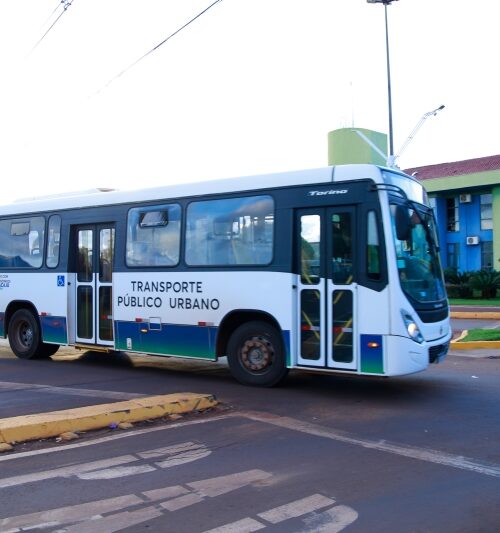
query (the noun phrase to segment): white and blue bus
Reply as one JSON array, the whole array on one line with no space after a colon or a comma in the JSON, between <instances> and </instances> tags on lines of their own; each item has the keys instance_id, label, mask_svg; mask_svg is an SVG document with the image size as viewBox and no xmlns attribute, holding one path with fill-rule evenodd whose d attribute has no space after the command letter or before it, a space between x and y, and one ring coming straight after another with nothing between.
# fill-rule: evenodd
<instances>
[{"instance_id":1,"label":"white and blue bus","mask_svg":"<svg viewBox=\"0 0 500 533\"><path fill-rule=\"evenodd\" d=\"M62 346L105 351L123 351L157 355L196 358L213 361L226 356L233 376L245 385L276 386L291 369L393 377L420 371L445 358L451 336L448 305L440 262L434 217L421 183L397 170L369 165L344 165L335 167L131 191L97 191L14 203L0 208L0 337L8 338L13 353L22 359L48 358Z\"/></svg>"}]
</instances>

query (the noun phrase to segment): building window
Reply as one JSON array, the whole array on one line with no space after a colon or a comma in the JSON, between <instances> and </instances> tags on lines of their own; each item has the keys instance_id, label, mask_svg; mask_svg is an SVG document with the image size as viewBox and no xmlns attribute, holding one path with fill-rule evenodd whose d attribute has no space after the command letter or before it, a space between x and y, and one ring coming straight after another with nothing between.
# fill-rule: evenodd
<instances>
[{"instance_id":1,"label":"building window","mask_svg":"<svg viewBox=\"0 0 500 533\"><path fill-rule=\"evenodd\" d=\"M493 211L492 206L492 194L480 194L480 210L481 230L486 230L493 229L493 220L492 215Z\"/></svg>"},{"instance_id":2,"label":"building window","mask_svg":"<svg viewBox=\"0 0 500 533\"><path fill-rule=\"evenodd\" d=\"M459 243L447 243L447 267L452 268L458 270L459 264Z\"/></svg>"},{"instance_id":3,"label":"building window","mask_svg":"<svg viewBox=\"0 0 500 533\"><path fill-rule=\"evenodd\" d=\"M446 201L447 225L447 231L452 232L458 232L460 228L459 227L459 207L458 196L453 198L447 198Z\"/></svg>"},{"instance_id":4,"label":"building window","mask_svg":"<svg viewBox=\"0 0 500 533\"><path fill-rule=\"evenodd\" d=\"M486 270L491 270L493 263L493 241L482 241L481 244L481 269Z\"/></svg>"}]
</instances>

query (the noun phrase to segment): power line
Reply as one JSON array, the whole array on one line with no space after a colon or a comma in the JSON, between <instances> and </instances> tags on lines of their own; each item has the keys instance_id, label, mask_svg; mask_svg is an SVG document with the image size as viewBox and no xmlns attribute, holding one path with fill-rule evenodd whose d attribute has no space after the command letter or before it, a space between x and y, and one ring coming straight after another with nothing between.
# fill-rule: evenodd
<instances>
[{"instance_id":1,"label":"power line","mask_svg":"<svg viewBox=\"0 0 500 533\"><path fill-rule=\"evenodd\" d=\"M62 16L66 13L67 9L71 6L74 0L61 0L60 4L63 4L63 10L60 14L47 30L33 47L30 53L34 51L44 39L52 29ZM52 17L59 8L59 4L54 10L46 22Z\"/></svg>"},{"instance_id":2,"label":"power line","mask_svg":"<svg viewBox=\"0 0 500 533\"><path fill-rule=\"evenodd\" d=\"M154 47L140 57L123 70L116 75L105 85L93 94L98 94L109 86L113 82L135 66L144 59L151 54L157 50L171 39L176 35L186 28L197 19L203 15L222 0L215 0L215 1L179 28Z\"/></svg>"}]
</instances>

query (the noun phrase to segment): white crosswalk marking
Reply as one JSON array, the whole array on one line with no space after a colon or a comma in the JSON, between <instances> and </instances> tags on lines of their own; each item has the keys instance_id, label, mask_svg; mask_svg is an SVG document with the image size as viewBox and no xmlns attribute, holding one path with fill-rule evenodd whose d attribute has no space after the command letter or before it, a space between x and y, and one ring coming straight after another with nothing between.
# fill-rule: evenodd
<instances>
[{"instance_id":1,"label":"white crosswalk marking","mask_svg":"<svg viewBox=\"0 0 500 533\"><path fill-rule=\"evenodd\" d=\"M358 517L358 513L350 507L342 505L339 505L318 514L313 517L305 519L306 528L295 533L338 533L355 521Z\"/></svg>"},{"instance_id":2,"label":"white crosswalk marking","mask_svg":"<svg viewBox=\"0 0 500 533\"><path fill-rule=\"evenodd\" d=\"M205 496L212 497L218 496L232 491L258 481L262 481L271 477L272 477L272 474L261 470L249 470L251 471L242 472L195 482L189 483L187 485L195 490L199 493Z\"/></svg>"},{"instance_id":3,"label":"white crosswalk marking","mask_svg":"<svg viewBox=\"0 0 500 533\"><path fill-rule=\"evenodd\" d=\"M77 464L66 467L13 477L0 479L0 489L13 486L26 484L55 478L75 476L82 480L111 479L150 472L160 468L168 468L204 458L213 453L205 445L188 442L173 446L155 449L135 454L127 455L86 463ZM166 458L152 465L123 466L149 458L162 458Z\"/></svg>"},{"instance_id":4,"label":"white crosswalk marking","mask_svg":"<svg viewBox=\"0 0 500 533\"><path fill-rule=\"evenodd\" d=\"M144 503L144 500L136 495L131 494L129 495L96 501L27 514L15 517L0 519L0 531L4 532L9 530L16 531L23 529L38 527L45 523L51 523L55 524L68 523L89 519L93 516L125 509L131 506Z\"/></svg>"},{"instance_id":5,"label":"white crosswalk marking","mask_svg":"<svg viewBox=\"0 0 500 533\"><path fill-rule=\"evenodd\" d=\"M250 470L213 478L193 481L183 486L179 485L165 487L143 492L137 495L131 494L125 496L96 501L23 515L0 519L0 532L5 533L15 533L29 529L58 528L59 533L101 533L118 531L160 516L165 512L174 512L180 509L203 502L208 497L216 497L272 477L271 473L261 470ZM243 525L248 528L253 522L252 529L233 530L239 533L256 531L265 527L255 520L245 518ZM317 494L306 509L319 508ZM141 510L132 508L146 505ZM151 501L156 504L151 506Z\"/></svg>"},{"instance_id":6,"label":"white crosswalk marking","mask_svg":"<svg viewBox=\"0 0 500 533\"><path fill-rule=\"evenodd\" d=\"M118 467L78 474L77 477L83 480L99 480L112 479L151 472L157 470L154 467L147 465L138 466Z\"/></svg>"},{"instance_id":7,"label":"white crosswalk marking","mask_svg":"<svg viewBox=\"0 0 500 533\"><path fill-rule=\"evenodd\" d=\"M298 517L310 512L335 504L335 500L326 497L319 494L313 494L315 495L300 499L262 513L257 514L259 517L273 524L281 522L288 519Z\"/></svg>"},{"instance_id":8,"label":"white crosswalk marking","mask_svg":"<svg viewBox=\"0 0 500 533\"><path fill-rule=\"evenodd\" d=\"M244 518L244 519L228 524L222 526L217 528L206 531L203 533L251 533L263 529L267 526L251 518Z\"/></svg>"}]
</instances>

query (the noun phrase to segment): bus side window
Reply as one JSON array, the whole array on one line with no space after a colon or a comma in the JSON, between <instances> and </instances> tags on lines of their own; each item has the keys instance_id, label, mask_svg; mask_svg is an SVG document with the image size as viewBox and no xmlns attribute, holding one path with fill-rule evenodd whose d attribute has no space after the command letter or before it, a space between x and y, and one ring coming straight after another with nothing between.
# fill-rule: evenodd
<instances>
[{"instance_id":1,"label":"bus side window","mask_svg":"<svg viewBox=\"0 0 500 533\"><path fill-rule=\"evenodd\" d=\"M49 268L56 268L59 263L60 240L61 228L61 217L58 215L53 215L49 218L48 227L48 241L46 253L46 266Z\"/></svg>"},{"instance_id":2,"label":"bus side window","mask_svg":"<svg viewBox=\"0 0 500 533\"><path fill-rule=\"evenodd\" d=\"M44 217L39 216L26 219L4 220L0 222L0 263L3 268L38 268L42 266L43 260L43 256L42 252L44 243L45 223Z\"/></svg>"},{"instance_id":3,"label":"bus side window","mask_svg":"<svg viewBox=\"0 0 500 533\"><path fill-rule=\"evenodd\" d=\"M128 216L127 229L126 262L127 266L158 267L176 266L179 262L180 252L181 207L177 204L165 204L130 209Z\"/></svg>"},{"instance_id":4,"label":"bus side window","mask_svg":"<svg viewBox=\"0 0 500 533\"><path fill-rule=\"evenodd\" d=\"M366 269L368 278L372 280L381 280L380 251L380 245L376 212L372 210L367 213L367 239L366 262L367 260Z\"/></svg>"},{"instance_id":5,"label":"bus side window","mask_svg":"<svg viewBox=\"0 0 500 533\"><path fill-rule=\"evenodd\" d=\"M332 214L332 235L333 239L332 248L332 279L335 284L350 284L353 280L352 229L352 221L351 214L347 212Z\"/></svg>"}]
</instances>

